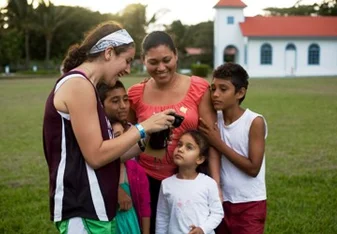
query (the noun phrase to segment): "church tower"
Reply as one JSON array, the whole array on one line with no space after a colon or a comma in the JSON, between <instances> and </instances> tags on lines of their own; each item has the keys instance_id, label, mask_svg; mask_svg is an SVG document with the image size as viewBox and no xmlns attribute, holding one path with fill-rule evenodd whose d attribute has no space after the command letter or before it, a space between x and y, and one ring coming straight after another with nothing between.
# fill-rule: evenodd
<instances>
[{"instance_id":1,"label":"church tower","mask_svg":"<svg viewBox=\"0 0 337 234\"><path fill-rule=\"evenodd\" d=\"M241 32L240 27L240 23L245 21L243 10L246 6L242 1L238 0L221 0L214 6L215 10L214 31L214 68L226 62L234 62L244 66L245 50L245 46L244 38Z\"/></svg>"}]
</instances>

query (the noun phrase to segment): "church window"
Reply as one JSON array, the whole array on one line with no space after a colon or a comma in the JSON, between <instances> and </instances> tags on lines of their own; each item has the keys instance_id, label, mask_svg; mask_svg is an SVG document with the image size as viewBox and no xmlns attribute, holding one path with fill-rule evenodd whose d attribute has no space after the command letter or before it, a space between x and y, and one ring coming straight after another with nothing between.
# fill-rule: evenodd
<instances>
[{"instance_id":1,"label":"church window","mask_svg":"<svg viewBox=\"0 0 337 234\"><path fill-rule=\"evenodd\" d=\"M319 65L320 57L320 49L318 45L316 44L312 44L309 46L308 53L308 64L311 65Z\"/></svg>"},{"instance_id":2,"label":"church window","mask_svg":"<svg viewBox=\"0 0 337 234\"><path fill-rule=\"evenodd\" d=\"M227 24L234 24L234 17L232 16L228 16L227 19Z\"/></svg>"},{"instance_id":3,"label":"church window","mask_svg":"<svg viewBox=\"0 0 337 234\"><path fill-rule=\"evenodd\" d=\"M266 43L261 46L260 57L260 61L261 65L271 65L272 63L272 48L270 44L269 44Z\"/></svg>"}]
</instances>

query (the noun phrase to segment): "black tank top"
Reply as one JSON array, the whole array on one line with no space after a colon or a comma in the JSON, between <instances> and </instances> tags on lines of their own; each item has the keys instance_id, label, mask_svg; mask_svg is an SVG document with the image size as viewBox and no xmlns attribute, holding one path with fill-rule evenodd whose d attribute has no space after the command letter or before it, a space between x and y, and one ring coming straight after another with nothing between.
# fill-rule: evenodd
<instances>
[{"instance_id":1,"label":"black tank top","mask_svg":"<svg viewBox=\"0 0 337 234\"><path fill-rule=\"evenodd\" d=\"M84 74L78 71L73 71L64 75L57 81L46 102L43 126L43 144L45 156L49 169L49 181L50 207L51 219L54 221L66 220L73 217L79 217L105 221L110 221L115 217L117 208L117 193L119 184L120 166L120 159L116 160L96 170L92 169L86 162L79 147L72 128L69 114L58 112L53 103L55 90L58 83L74 77L82 77L92 84ZM95 87L93 86L96 94L97 108L102 136L104 141L112 138L112 130L109 122L107 118Z\"/></svg>"}]
</instances>

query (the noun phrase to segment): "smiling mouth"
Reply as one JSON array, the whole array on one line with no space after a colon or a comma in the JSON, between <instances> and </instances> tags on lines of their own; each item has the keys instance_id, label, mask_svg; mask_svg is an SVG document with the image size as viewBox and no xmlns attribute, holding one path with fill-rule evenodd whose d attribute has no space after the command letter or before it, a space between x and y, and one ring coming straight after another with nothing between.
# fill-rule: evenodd
<instances>
[{"instance_id":1,"label":"smiling mouth","mask_svg":"<svg viewBox=\"0 0 337 234\"><path fill-rule=\"evenodd\" d=\"M167 72L163 72L161 73L156 73L157 76L162 77L167 75L169 73Z\"/></svg>"},{"instance_id":2,"label":"smiling mouth","mask_svg":"<svg viewBox=\"0 0 337 234\"><path fill-rule=\"evenodd\" d=\"M127 115L127 112L119 112L118 114L121 116L123 116Z\"/></svg>"}]
</instances>

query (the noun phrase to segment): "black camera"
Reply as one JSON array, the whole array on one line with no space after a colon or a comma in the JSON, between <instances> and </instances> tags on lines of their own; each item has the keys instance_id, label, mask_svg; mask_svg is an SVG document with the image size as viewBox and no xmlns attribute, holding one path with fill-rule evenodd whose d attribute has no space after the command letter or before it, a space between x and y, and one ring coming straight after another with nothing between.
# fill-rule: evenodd
<instances>
[{"instance_id":1,"label":"black camera","mask_svg":"<svg viewBox=\"0 0 337 234\"><path fill-rule=\"evenodd\" d=\"M172 124L174 128L176 128L180 126L184 119L184 117L180 115L174 113L170 113L172 114L168 114L175 117L173 124Z\"/></svg>"},{"instance_id":2,"label":"black camera","mask_svg":"<svg viewBox=\"0 0 337 234\"><path fill-rule=\"evenodd\" d=\"M166 129L159 132L152 133L150 137L149 143L152 149L163 149L167 147L167 141L169 137L170 133L170 129ZM180 126L184 119L184 117L180 115L173 113L169 114L175 117L175 118L173 123L172 124L174 128L176 128Z\"/></svg>"}]
</instances>

